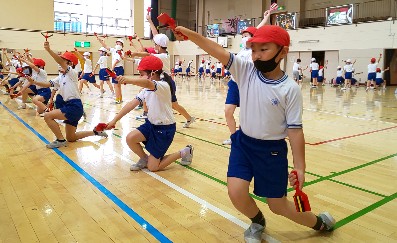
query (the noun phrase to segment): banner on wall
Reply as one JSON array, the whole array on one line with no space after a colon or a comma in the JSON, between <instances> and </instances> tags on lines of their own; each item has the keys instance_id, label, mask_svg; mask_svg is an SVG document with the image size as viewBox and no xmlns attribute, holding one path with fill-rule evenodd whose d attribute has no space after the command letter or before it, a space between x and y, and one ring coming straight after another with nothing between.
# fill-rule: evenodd
<instances>
[{"instance_id":1,"label":"banner on wall","mask_svg":"<svg viewBox=\"0 0 397 243\"><path fill-rule=\"evenodd\" d=\"M275 20L275 25L277 25L287 30L292 30L296 29L296 13L286 13L284 14L277 14Z\"/></svg>"},{"instance_id":2,"label":"banner on wall","mask_svg":"<svg viewBox=\"0 0 397 243\"><path fill-rule=\"evenodd\" d=\"M327 25L331 25L348 24L352 24L353 22L353 4L348 4L350 5L347 5L331 7L326 8Z\"/></svg>"},{"instance_id":3,"label":"banner on wall","mask_svg":"<svg viewBox=\"0 0 397 243\"><path fill-rule=\"evenodd\" d=\"M210 37L215 37L219 36L219 25L217 24L213 24L211 25L207 25L207 35L205 36Z\"/></svg>"},{"instance_id":4,"label":"banner on wall","mask_svg":"<svg viewBox=\"0 0 397 243\"><path fill-rule=\"evenodd\" d=\"M243 19L239 20L237 28L237 33L239 34L248 27L254 26L253 25L253 20L251 19Z\"/></svg>"}]
</instances>

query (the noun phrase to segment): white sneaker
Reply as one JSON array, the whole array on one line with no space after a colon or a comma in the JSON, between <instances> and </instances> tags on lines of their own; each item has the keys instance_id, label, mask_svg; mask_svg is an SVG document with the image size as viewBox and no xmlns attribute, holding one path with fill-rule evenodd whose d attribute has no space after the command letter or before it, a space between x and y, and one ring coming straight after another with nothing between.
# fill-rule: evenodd
<instances>
[{"instance_id":1,"label":"white sneaker","mask_svg":"<svg viewBox=\"0 0 397 243\"><path fill-rule=\"evenodd\" d=\"M147 119L147 114L144 113L144 114L137 116L136 117L137 120L143 119Z\"/></svg>"},{"instance_id":2,"label":"white sneaker","mask_svg":"<svg viewBox=\"0 0 397 243\"><path fill-rule=\"evenodd\" d=\"M185 149L189 149L189 153L187 153L187 155L181 158L181 165L185 165L183 166L190 165L192 163L193 153L194 148L193 147L192 145L187 145Z\"/></svg>"},{"instance_id":3,"label":"white sneaker","mask_svg":"<svg viewBox=\"0 0 397 243\"><path fill-rule=\"evenodd\" d=\"M245 242L250 243L258 243L262 242L262 233L264 232L265 226L255 223L252 223L248 229L244 232L244 236Z\"/></svg>"},{"instance_id":4,"label":"white sneaker","mask_svg":"<svg viewBox=\"0 0 397 243\"><path fill-rule=\"evenodd\" d=\"M228 140L224 140L222 144L225 145L231 145L232 143L231 139L226 139Z\"/></svg>"},{"instance_id":5,"label":"white sneaker","mask_svg":"<svg viewBox=\"0 0 397 243\"><path fill-rule=\"evenodd\" d=\"M191 124L195 121L196 118L195 117L191 117L190 121L186 121L184 125L183 124L183 128L189 128Z\"/></svg>"},{"instance_id":6,"label":"white sneaker","mask_svg":"<svg viewBox=\"0 0 397 243\"><path fill-rule=\"evenodd\" d=\"M130 168L131 171L137 171L147 167L148 160L146 159L147 160L142 159L138 159L140 160L136 163L131 165Z\"/></svg>"},{"instance_id":7,"label":"white sneaker","mask_svg":"<svg viewBox=\"0 0 397 243\"><path fill-rule=\"evenodd\" d=\"M334 226L336 222L334 218L327 212L323 212L318 215L323 221L323 225L324 225L323 229L320 230L324 231L332 231Z\"/></svg>"},{"instance_id":8,"label":"white sneaker","mask_svg":"<svg viewBox=\"0 0 397 243\"><path fill-rule=\"evenodd\" d=\"M25 103L21 103L23 104L19 105L17 109L19 110L22 109L26 109L26 104Z\"/></svg>"},{"instance_id":9,"label":"white sneaker","mask_svg":"<svg viewBox=\"0 0 397 243\"><path fill-rule=\"evenodd\" d=\"M46 145L46 147L50 149L54 148L58 148L62 146L66 147L67 146L67 142L66 140L62 142L61 142L57 140L54 141Z\"/></svg>"}]
</instances>

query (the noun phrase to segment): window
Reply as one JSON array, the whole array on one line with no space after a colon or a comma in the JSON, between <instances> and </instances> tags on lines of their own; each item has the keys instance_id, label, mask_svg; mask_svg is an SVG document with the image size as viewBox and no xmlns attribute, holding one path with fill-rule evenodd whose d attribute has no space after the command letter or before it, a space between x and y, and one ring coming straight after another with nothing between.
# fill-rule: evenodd
<instances>
[{"instance_id":1,"label":"window","mask_svg":"<svg viewBox=\"0 0 397 243\"><path fill-rule=\"evenodd\" d=\"M56 31L88 33L94 33L114 35L130 35L132 31L130 20L131 9L130 0L54 0L54 30Z\"/></svg>"},{"instance_id":2,"label":"window","mask_svg":"<svg viewBox=\"0 0 397 243\"><path fill-rule=\"evenodd\" d=\"M150 25L148 21L146 19L147 11L148 7L151 7L151 0L144 0L144 12L145 10L144 19L144 37L146 38L150 38L151 34Z\"/></svg>"}]
</instances>

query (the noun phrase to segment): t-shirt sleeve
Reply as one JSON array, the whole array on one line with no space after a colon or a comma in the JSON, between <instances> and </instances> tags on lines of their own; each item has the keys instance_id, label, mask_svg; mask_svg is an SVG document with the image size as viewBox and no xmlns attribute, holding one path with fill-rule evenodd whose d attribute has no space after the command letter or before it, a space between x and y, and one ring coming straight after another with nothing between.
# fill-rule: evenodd
<instances>
[{"instance_id":1,"label":"t-shirt sleeve","mask_svg":"<svg viewBox=\"0 0 397 243\"><path fill-rule=\"evenodd\" d=\"M299 86L297 85L293 85L289 90L287 94L286 103L285 115L286 115L287 128L294 129L298 128L302 128L302 120L303 104L303 100L301 91Z\"/></svg>"},{"instance_id":2,"label":"t-shirt sleeve","mask_svg":"<svg viewBox=\"0 0 397 243\"><path fill-rule=\"evenodd\" d=\"M239 84L248 81L250 76L253 75L256 69L255 68L253 62L237 56L231 53L230 52L230 57L228 62L225 68L228 69L233 76L234 77L234 81Z\"/></svg>"},{"instance_id":3,"label":"t-shirt sleeve","mask_svg":"<svg viewBox=\"0 0 397 243\"><path fill-rule=\"evenodd\" d=\"M135 98L140 102L140 105L143 105L143 102L145 98L144 95L146 91L146 89L142 89L136 96Z\"/></svg>"}]
</instances>

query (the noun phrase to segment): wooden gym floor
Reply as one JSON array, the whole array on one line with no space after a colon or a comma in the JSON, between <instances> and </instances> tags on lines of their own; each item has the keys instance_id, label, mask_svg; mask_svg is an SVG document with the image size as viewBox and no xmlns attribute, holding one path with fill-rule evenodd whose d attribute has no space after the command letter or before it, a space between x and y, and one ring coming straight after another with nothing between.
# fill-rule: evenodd
<instances>
[{"instance_id":1,"label":"wooden gym floor","mask_svg":"<svg viewBox=\"0 0 397 243\"><path fill-rule=\"evenodd\" d=\"M193 164L184 168L177 162L164 171L153 173L147 171L129 172L129 165L138 159L125 144L125 135L143 122L134 119L142 111L133 111L121 120L114 131L108 131L109 138L90 137L74 143L69 143L68 147L52 150L45 148L45 144L55 139L42 118L35 114L33 109L17 110L19 101L11 100L4 94L0 98L0 242L232 242L242 242L244 229L251 223L233 207L227 195L226 174L230 147L220 144L229 136L223 112L227 87L225 82L199 82L193 78L189 81L177 79L177 94L179 103L198 119L189 129L182 128L184 118L176 113L177 133L169 151L177 151L189 143L195 147ZM307 173L305 191L309 196L313 212L329 211L337 221L336 230L329 234L320 234L271 213L264 199L253 196L267 219L267 226L264 237L267 242L397 242L397 145L397 98L394 94L395 87L390 87L385 91L370 91L366 93L363 87L344 92L328 86L310 90L305 83L302 89L304 100L304 129L306 140ZM99 92L92 87L91 95L85 88L83 98L87 119L79 124L78 130L91 130L99 122L107 122L121 109L122 105L112 105L112 98L98 98ZM131 100L140 88L132 86L123 86L124 100Z\"/></svg>"}]
</instances>

